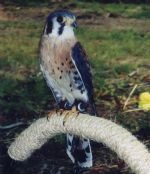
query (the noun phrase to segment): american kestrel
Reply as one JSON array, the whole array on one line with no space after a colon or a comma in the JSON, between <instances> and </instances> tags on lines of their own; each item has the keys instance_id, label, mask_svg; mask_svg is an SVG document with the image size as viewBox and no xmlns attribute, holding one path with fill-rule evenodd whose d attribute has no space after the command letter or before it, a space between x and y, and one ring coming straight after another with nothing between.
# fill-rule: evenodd
<instances>
[{"instance_id":1,"label":"american kestrel","mask_svg":"<svg viewBox=\"0 0 150 174\"><path fill-rule=\"evenodd\" d=\"M91 108L91 115L96 115L96 110L94 101L93 96L93 89L92 78L90 70L90 66L88 61L87 56L83 48L75 36L73 29L77 27L75 14L65 10L60 11L56 11L50 14L47 18L44 28L40 43L40 67L46 80L47 84L51 90L58 105L60 109L69 110L75 107L80 112L87 112L87 108ZM67 136L67 153L71 160L77 165L81 167L92 167L92 155L91 151L90 142L88 139L82 139L69 134Z\"/></svg>"}]
</instances>

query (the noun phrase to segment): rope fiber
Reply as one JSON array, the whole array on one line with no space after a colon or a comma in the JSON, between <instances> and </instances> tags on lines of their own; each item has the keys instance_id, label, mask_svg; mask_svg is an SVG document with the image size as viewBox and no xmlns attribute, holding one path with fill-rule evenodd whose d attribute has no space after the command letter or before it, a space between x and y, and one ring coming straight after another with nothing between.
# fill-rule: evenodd
<instances>
[{"instance_id":1,"label":"rope fiber","mask_svg":"<svg viewBox=\"0 0 150 174\"><path fill-rule=\"evenodd\" d=\"M116 152L119 157L124 160L127 165L137 174L150 174L150 154L144 145L140 142L129 132L125 129L118 125L110 121L103 118L89 116L89 115L80 113L78 117L70 116L66 121L64 125L63 123L64 119L64 115L59 116L54 112L48 122L46 117L38 119L33 123L17 137L15 141L11 144L8 150L8 154L12 159L20 161L26 160L36 149L38 149L51 138L59 134L66 133L70 133L84 138L88 138L95 141L100 142L104 144L112 150Z\"/></svg>"}]
</instances>

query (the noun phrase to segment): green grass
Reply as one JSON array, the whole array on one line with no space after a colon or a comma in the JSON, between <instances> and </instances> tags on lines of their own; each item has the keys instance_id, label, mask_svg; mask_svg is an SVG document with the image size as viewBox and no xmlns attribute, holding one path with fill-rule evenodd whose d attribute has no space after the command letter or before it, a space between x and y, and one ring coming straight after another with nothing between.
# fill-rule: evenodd
<instances>
[{"instance_id":1,"label":"green grass","mask_svg":"<svg viewBox=\"0 0 150 174\"><path fill-rule=\"evenodd\" d=\"M0 104L2 112L7 115L12 114L10 115L22 114L24 115L41 113L45 107L49 100L50 92L46 85L42 75L38 75L39 70L38 59L38 46L40 35L42 28L41 24L37 23L34 21L22 21L1 21L1 30L4 31L4 35L1 35L1 39L0 50L1 54L0 61L0 78L1 82L0 95Z\"/></svg>"},{"instance_id":2,"label":"green grass","mask_svg":"<svg viewBox=\"0 0 150 174\"><path fill-rule=\"evenodd\" d=\"M77 37L84 47L89 56L89 59L92 66L93 74L93 78L95 89L97 104L100 105L99 101L101 101L101 96L105 95L110 96L127 96L131 89L124 89L124 86L130 83L142 83L142 78L148 74L149 74L149 68L142 67L149 64L150 50L150 42L149 21L146 19L149 18L148 12L149 8L145 5L111 4L104 5L97 3L90 3L76 2L76 8L81 10L82 13L97 12L102 14L115 12L127 17L126 19L128 22L122 26L119 23L114 26L107 27L105 24L97 26L93 24L84 24L84 20L78 22L81 24L76 33ZM38 47L40 37L44 22L44 19L40 20L32 17L32 8L33 8L33 17L38 9L39 8L35 7L30 8L30 13L28 13L29 8L23 8L17 11L13 11L16 7L12 6L7 7L8 12L15 13L15 20L0 20L0 30L2 34L0 36L0 106L0 112L4 115L23 115L34 114L39 115L49 108L50 97L51 95L49 90L41 74L39 74ZM128 77L128 74L140 68L140 74L133 79ZM130 18L136 18L134 22L130 22ZM47 7L42 7L44 12L44 8L47 14ZM23 18L22 14L26 13L27 17ZM138 124L141 127L142 122L138 120ZM129 128L135 126L127 125ZM120 120L120 115L118 115L118 120ZM111 103L114 108L115 110L115 105ZM141 24L141 18L144 23ZM143 125L147 125L144 121ZM146 116L144 120L148 118Z\"/></svg>"},{"instance_id":3,"label":"green grass","mask_svg":"<svg viewBox=\"0 0 150 174\"><path fill-rule=\"evenodd\" d=\"M143 63L146 62L148 63L149 59L150 51L149 49L144 49L149 47L150 41L149 42L150 37L149 33L145 33L137 31L138 32L131 30L125 30L125 29L121 31L115 30L110 31L104 30L99 31L99 29L88 29L84 27L85 28L80 28L78 32L77 33L79 40L83 43L91 58L93 64L97 70L98 72L98 68L106 69L112 67L112 63L115 66L116 63L118 67L119 66L117 62L116 59L119 59L118 58L123 61L126 57L126 63L124 60L124 64L119 67L121 67L119 71L120 74L122 68L122 72L126 72L128 73L138 66L140 65L141 59L142 58ZM132 57L135 58L135 56L137 61L133 64L132 59ZM132 64L130 67L130 62L132 62Z\"/></svg>"},{"instance_id":4,"label":"green grass","mask_svg":"<svg viewBox=\"0 0 150 174\"><path fill-rule=\"evenodd\" d=\"M138 4L140 5L134 4L122 4L124 3L118 4L114 3L110 4L105 4L93 2L88 2L84 3L80 1L79 0L77 4L76 2L76 6L79 8L86 10L86 12L96 12L101 14L110 13L116 13L121 15L122 16L134 18L143 19L149 19L150 17L150 12L149 14L150 8L150 6L148 5Z\"/></svg>"}]
</instances>

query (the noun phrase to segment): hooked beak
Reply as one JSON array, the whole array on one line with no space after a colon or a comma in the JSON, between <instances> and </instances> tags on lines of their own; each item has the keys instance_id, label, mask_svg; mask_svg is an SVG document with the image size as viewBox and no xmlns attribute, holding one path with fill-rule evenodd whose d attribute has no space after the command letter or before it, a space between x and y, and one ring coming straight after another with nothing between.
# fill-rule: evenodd
<instances>
[{"instance_id":1,"label":"hooked beak","mask_svg":"<svg viewBox=\"0 0 150 174\"><path fill-rule=\"evenodd\" d=\"M77 24L75 19L73 18L67 18L67 16L64 20L64 21L67 25L72 27L76 29L77 28Z\"/></svg>"}]
</instances>

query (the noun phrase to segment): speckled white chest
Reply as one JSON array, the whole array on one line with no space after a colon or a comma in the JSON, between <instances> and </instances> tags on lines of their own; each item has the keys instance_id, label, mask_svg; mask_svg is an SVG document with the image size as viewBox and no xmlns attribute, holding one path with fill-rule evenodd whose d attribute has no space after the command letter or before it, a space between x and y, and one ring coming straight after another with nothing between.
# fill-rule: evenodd
<instances>
[{"instance_id":1,"label":"speckled white chest","mask_svg":"<svg viewBox=\"0 0 150 174\"><path fill-rule=\"evenodd\" d=\"M40 66L48 85L51 89L57 93L57 95L61 96L62 99L66 99L71 103L69 104L73 104L75 99L81 100L82 101L87 102L88 100L87 89L86 91L85 86L81 94L81 92L78 88L78 83L77 85L74 79L75 75L75 74L79 76L80 76L80 73L79 73L74 61L72 59L71 54L71 50L75 43L76 43L76 39L67 39L66 41L62 40L57 40L54 38L50 38L47 36L43 36L41 40L40 52L40 56L41 62Z\"/></svg>"}]
</instances>

